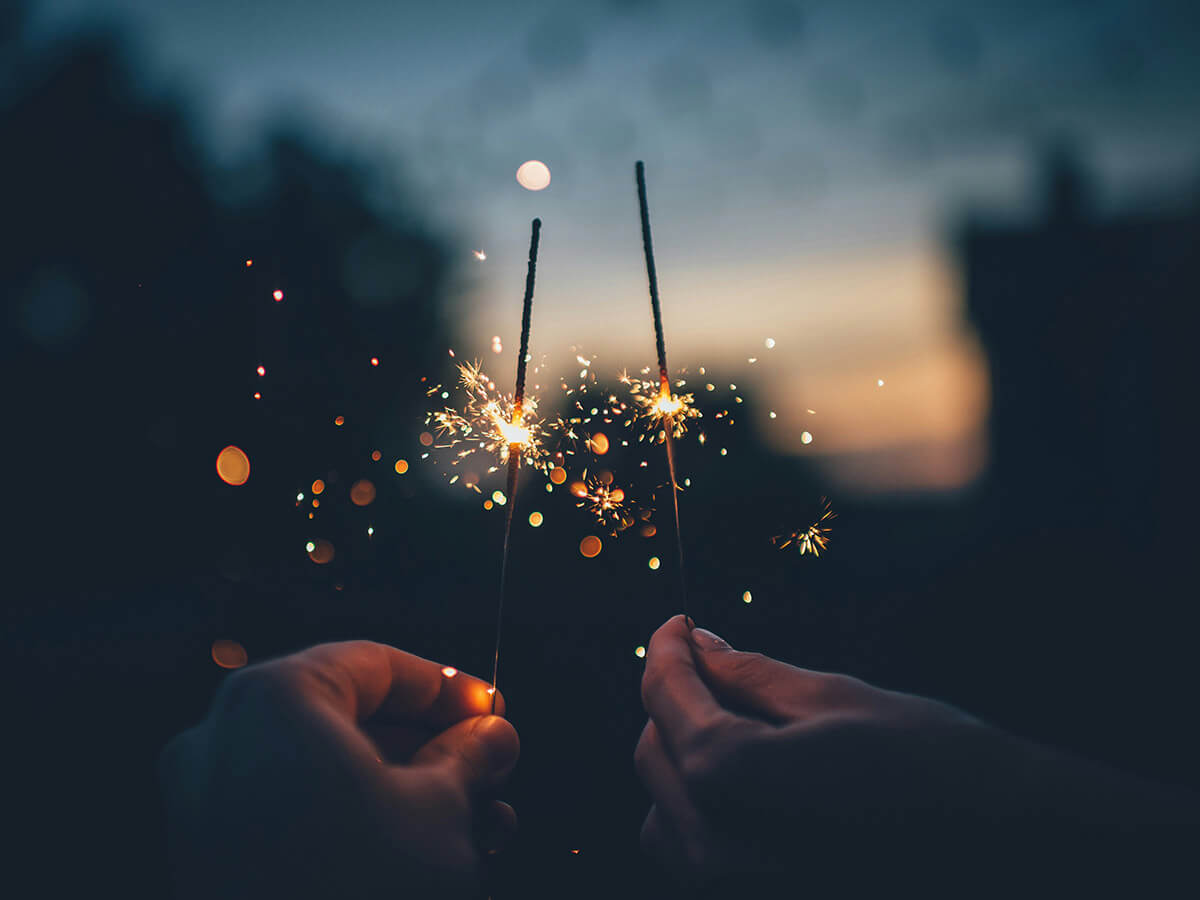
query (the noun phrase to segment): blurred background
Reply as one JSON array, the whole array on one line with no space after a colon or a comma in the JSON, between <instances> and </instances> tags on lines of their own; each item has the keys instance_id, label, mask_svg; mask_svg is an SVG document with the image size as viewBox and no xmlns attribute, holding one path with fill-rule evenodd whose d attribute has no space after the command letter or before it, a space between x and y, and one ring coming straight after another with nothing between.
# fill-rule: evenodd
<instances>
[{"instance_id":1,"label":"blurred background","mask_svg":"<svg viewBox=\"0 0 1200 900\"><path fill-rule=\"evenodd\" d=\"M166 882L154 762L165 739L200 718L227 668L333 638L372 637L483 675L490 665L502 511L456 484L421 441L432 385L453 383L455 360L481 358L505 388L516 351L530 218L544 219L531 344L546 382L542 412L567 414L582 358L602 387L655 362L632 168L645 159L670 362L706 414L680 448L687 574L703 623L741 647L943 698L1021 734L1169 782L1196 784L1195 674L1193 364L1200 277L1200 14L1191 2L702 2L616 0L438 5L42 0L0 8L0 159L5 237L0 249L9 531L4 612L15 701L13 786L29 846L74 864L39 867L45 895L106 880L130 896L163 896ZM670 520L611 536L537 475L519 495L501 683L525 748L510 794L523 834L495 872L495 897L657 889L635 843L649 801L634 778L631 755L641 724L638 647L675 608ZM662 454L611 425L613 474L662 485ZM815 521L825 495L836 513L828 551L815 559L769 540ZM245 452L250 477L218 478L217 455L230 444ZM529 158L549 166L550 186L527 191L514 173ZM585 535L604 539L598 557L580 554Z\"/></svg>"}]
</instances>

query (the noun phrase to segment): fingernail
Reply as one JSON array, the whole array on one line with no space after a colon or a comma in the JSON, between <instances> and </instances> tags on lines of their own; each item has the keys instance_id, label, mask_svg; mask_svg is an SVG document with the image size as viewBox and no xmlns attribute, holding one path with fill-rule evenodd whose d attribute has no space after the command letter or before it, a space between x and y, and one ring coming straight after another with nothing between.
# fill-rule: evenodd
<instances>
[{"instance_id":1,"label":"fingernail","mask_svg":"<svg viewBox=\"0 0 1200 900\"><path fill-rule=\"evenodd\" d=\"M692 630L691 635L693 641L701 650L724 649L732 649L729 644L725 640L713 633L703 628L696 627Z\"/></svg>"}]
</instances>

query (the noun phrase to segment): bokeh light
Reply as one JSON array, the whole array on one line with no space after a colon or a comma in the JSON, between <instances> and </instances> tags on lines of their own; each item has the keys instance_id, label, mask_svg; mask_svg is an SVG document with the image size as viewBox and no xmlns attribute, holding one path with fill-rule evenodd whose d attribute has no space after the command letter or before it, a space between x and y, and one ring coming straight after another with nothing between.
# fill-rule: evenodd
<instances>
[{"instance_id":1,"label":"bokeh light","mask_svg":"<svg viewBox=\"0 0 1200 900\"><path fill-rule=\"evenodd\" d=\"M586 558L594 558L602 551L602 543L599 537L590 535L583 538L580 543L579 548L580 553Z\"/></svg>"},{"instance_id":2,"label":"bokeh light","mask_svg":"<svg viewBox=\"0 0 1200 900\"><path fill-rule=\"evenodd\" d=\"M802 444L809 444L812 442L813 438L812 434L806 430L801 432L800 439Z\"/></svg>"},{"instance_id":3,"label":"bokeh light","mask_svg":"<svg viewBox=\"0 0 1200 900\"><path fill-rule=\"evenodd\" d=\"M501 506L506 505L507 499L503 491L499 490L495 490L492 495L491 499L496 504Z\"/></svg>"},{"instance_id":4,"label":"bokeh light","mask_svg":"<svg viewBox=\"0 0 1200 900\"><path fill-rule=\"evenodd\" d=\"M345 421L344 416L339 415L334 419L334 424L339 427L344 425Z\"/></svg>"},{"instance_id":5,"label":"bokeh light","mask_svg":"<svg viewBox=\"0 0 1200 900\"><path fill-rule=\"evenodd\" d=\"M234 445L229 445L219 452L216 462L216 471L223 482L235 486L239 486L247 482L250 471L250 465L248 457L240 448Z\"/></svg>"},{"instance_id":6,"label":"bokeh light","mask_svg":"<svg viewBox=\"0 0 1200 900\"><path fill-rule=\"evenodd\" d=\"M451 678L455 677L458 673L457 669L451 666L444 666L441 671L443 675L447 678Z\"/></svg>"},{"instance_id":7,"label":"bokeh light","mask_svg":"<svg viewBox=\"0 0 1200 900\"><path fill-rule=\"evenodd\" d=\"M747 604L752 602L752 593L748 590L743 592L742 597L743 602Z\"/></svg>"},{"instance_id":8,"label":"bokeh light","mask_svg":"<svg viewBox=\"0 0 1200 900\"><path fill-rule=\"evenodd\" d=\"M398 459L395 464L394 468L397 474L405 474L409 469L409 463L404 459Z\"/></svg>"},{"instance_id":9,"label":"bokeh light","mask_svg":"<svg viewBox=\"0 0 1200 900\"><path fill-rule=\"evenodd\" d=\"M551 175L547 166L539 160L528 160L519 167L516 173L516 179L521 186L532 191L539 191L547 187L551 180Z\"/></svg>"},{"instance_id":10,"label":"bokeh light","mask_svg":"<svg viewBox=\"0 0 1200 900\"><path fill-rule=\"evenodd\" d=\"M256 369L257 374L261 377L265 376L266 371L264 365L259 365Z\"/></svg>"},{"instance_id":11,"label":"bokeh light","mask_svg":"<svg viewBox=\"0 0 1200 900\"><path fill-rule=\"evenodd\" d=\"M648 563L648 567L652 570L658 570L661 565L661 560L656 556L654 556L649 559Z\"/></svg>"},{"instance_id":12,"label":"bokeh light","mask_svg":"<svg viewBox=\"0 0 1200 900\"><path fill-rule=\"evenodd\" d=\"M374 461L380 461L382 453L378 450L376 450L371 453L371 459Z\"/></svg>"},{"instance_id":13,"label":"bokeh light","mask_svg":"<svg viewBox=\"0 0 1200 900\"><path fill-rule=\"evenodd\" d=\"M273 299L277 302L282 302L284 295L282 290L276 289L273 293Z\"/></svg>"},{"instance_id":14,"label":"bokeh light","mask_svg":"<svg viewBox=\"0 0 1200 900\"><path fill-rule=\"evenodd\" d=\"M529 524L533 527L540 527L543 523L544 520L542 512L535 511L530 514L529 519Z\"/></svg>"},{"instance_id":15,"label":"bokeh light","mask_svg":"<svg viewBox=\"0 0 1200 900\"><path fill-rule=\"evenodd\" d=\"M374 367L379 366L379 359L376 357L372 357L370 360L370 365Z\"/></svg>"},{"instance_id":16,"label":"bokeh light","mask_svg":"<svg viewBox=\"0 0 1200 900\"><path fill-rule=\"evenodd\" d=\"M325 489L325 485L324 481L320 479L315 479L311 486L311 492L315 495L321 494Z\"/></svg>"},{"instance_id":17,"label":"bokeh light","mask_svg":"<svg viewBox=\"0 0 1200 900\"><path fill-rule=\"evenodd\" d=\"M644 658L646 654L646 648L640 645L635 648L634 655L638 658Z\"/></svg>"},{"instance_id":18,"label":"bokeh light","mask_svg":"<svg viewBox=\"0 0 1200 900\"><path fill-rule=\"evenodd\" d=\"M314 542L310 542L312 549L308 551L308 555L313 562L319 564L328 564L334 559L335 551L333 544L327 540L319 539Z\"/></svg>"},{"instance_id":19,"label":"bokeh light","mask_svg":"<svg viewBox=\"0 0 1200 900\"><path fill-rule=\"evenodd\" d=\"M603 455L608 452L610 445L608 437L603 432L597 432L591 436L588 442L589 449L596 455Z\"/></svg>"},{"instance_id":20,"label":"bokeh light","mask_svg":"<svg viewBox=\"0 0 1200 900\"><path fill-rule=\"evenodd\" d=\"M376 487L369 479L361 479L353 484L350 491L350 497L353 504L362 507L370 505L376 499Z\"/></svg>"},{"instance_id":21,"label":"bokeh light","mask_svg":"<svg viewBox=\"0 0 1200 900\"><path fill-rule=\"evenodd\" d=\"M566 476L566 472L564 468L555 466L557 467L552 468L549 474L550 481L554 484L559 485L565 482Z\"/></svg>"},{"instance_id":22,"label":"bokeh light","mask_svg":"<svg viewBox=\"0 0 1200 900\"><path fill-rule=\"evenodd\" d=\"M240 643L227 639L218 639L211 644L211 655L214 662L219 666L226 669L235 669L247 665L248 657L246 651Z\"/></svg>"},{"instance_id":23,"label":"bokeh light","mask_svg":"<svg viewBox=\"0 0 1200 900\"><path fill-rule=\"evenodd\" d=\"M419 436L419 441L422 445L427 447L432 445L433 441L433 437L431 433L427 432L422 432Z\"/></svg>"}]
</instances>

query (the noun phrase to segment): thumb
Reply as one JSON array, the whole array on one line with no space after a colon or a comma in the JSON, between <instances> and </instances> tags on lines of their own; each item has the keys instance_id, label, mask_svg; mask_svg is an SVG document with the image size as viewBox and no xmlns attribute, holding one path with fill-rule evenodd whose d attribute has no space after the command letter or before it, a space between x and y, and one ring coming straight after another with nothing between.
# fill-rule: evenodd
<instances>
[{"instance_id":1,"label":"thumb","mask_svg":"<svg viewBox=\"0 0 1200 900\"><path fill-rule=\"evenodd\" d=\"M723 704L734 711L750 714L777 723L791 721L812 712L813 701L826 676L822 673L795 667L761 654L736 651L722 638L697 626L689 636L698 673Z\"/></svg>"},{"instance_id":2,"label":"thumb","mask_svg":"<svg viewBox=\"0 0 1200 900\"><path fill-rule=\"evenodd\" d=\"M434 737L420 748L411 760L414 765L437 765L449 767L469 791L476 792L495 787L511 772L519 757L520 743L516 730L507 720L498 716L489 715L470 718L457 723Z\"/></svg>"}]
</instances>

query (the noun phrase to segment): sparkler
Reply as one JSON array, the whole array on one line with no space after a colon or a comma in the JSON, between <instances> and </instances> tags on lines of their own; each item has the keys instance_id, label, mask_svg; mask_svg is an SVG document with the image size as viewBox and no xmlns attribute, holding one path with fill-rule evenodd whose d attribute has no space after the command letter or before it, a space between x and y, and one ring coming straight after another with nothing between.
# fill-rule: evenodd
<instances>
[{"instance_id":1,"label":"sparkler","mask_svg":"<svg viewBox=\"0 0 1200 900\"><path fill-rule=\"evenodd\" d=\"M643 406L651 421L663 425L661 432L665 446L674 518L680 600L683 613L688 617L683 545L681 534L674 443L675 438L682 435L682 427L691 396L681 397L672 393L666 358L665 344L650 226L643 161L638 160L635 165L635 170L644 253L646 264L655 335L657 359L659 370L659 384L657 397Z\"/></svg>"},{"instance_id":2,"label":"sparkler","mask_svg":"<svg viewBox=\"0 0 1200 900\"><path fill-rule=\"evenodd\" d=\"M530 248L524 296L515 389L511 417L506 421L493 414L495 427L507 442L507 473L506 492L507 498L500 575L492 685L490 691L492 699L492 713L495 714L497 681L511 528L515 509L520 466L525 450L533 441L533 433L523 423L525 396L526 368L537 256L541 224L541 220L536 218L532 220Z\"/></svg>"}]
</instances>

